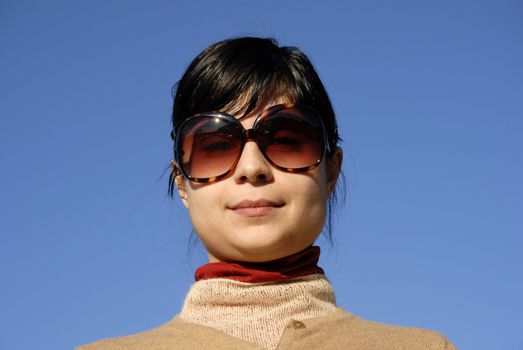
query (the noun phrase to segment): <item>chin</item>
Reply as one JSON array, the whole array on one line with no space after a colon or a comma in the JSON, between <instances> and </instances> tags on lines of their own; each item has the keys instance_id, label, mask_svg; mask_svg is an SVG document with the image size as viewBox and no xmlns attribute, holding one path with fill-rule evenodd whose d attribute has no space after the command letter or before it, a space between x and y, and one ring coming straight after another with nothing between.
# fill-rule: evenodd
<instances>
[{"instance_id":1,"label":"chin","mask_svg":"<svg viewBox=\"0 0 523 350\"><path fill-rule=\"evenodd\" d=\"M233 259L235 260L247 262L263 262L275 260L294 254L306 248L308 245L302 247L301 245L295 247L291 245L280 242L273 242L272 244L268 242L264 242L264 244L259 244L239 247L238 252L238 259Z\"/></svg>"}]
</instances>

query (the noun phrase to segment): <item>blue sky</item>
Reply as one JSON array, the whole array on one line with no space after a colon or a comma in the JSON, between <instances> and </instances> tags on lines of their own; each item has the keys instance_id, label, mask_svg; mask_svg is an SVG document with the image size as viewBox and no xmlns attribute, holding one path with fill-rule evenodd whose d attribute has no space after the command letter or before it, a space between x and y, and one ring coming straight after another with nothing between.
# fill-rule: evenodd
<instances>
[{"instance_id":1,"label":"blue sky","mask_svg":"<svg viewBox=\"0 0 523 350\"><path fill-rule=\"evenodd\" d=\"M522 248L523 168L523 2L514 0L468 1L246 1L48 1L0 0L0 155L2 192L0 199L0 350L66 349L98 339L137 332L163 324L177 313L192 282L193 270L205 261L201 246L186 249L192 231L183 205L166 195L171 146L169 135L170 90L194 56L211 43L235 35L273 36L285 45L299 46L310 56L330 94L339 119L345 154L344 172L347 182L347 200L337 213L333 247L323 241L321 264L334 285L339 305L369 320L441 330L461 349L522 349L521 316L523 312Z\"/></svg>"}]
</instances>

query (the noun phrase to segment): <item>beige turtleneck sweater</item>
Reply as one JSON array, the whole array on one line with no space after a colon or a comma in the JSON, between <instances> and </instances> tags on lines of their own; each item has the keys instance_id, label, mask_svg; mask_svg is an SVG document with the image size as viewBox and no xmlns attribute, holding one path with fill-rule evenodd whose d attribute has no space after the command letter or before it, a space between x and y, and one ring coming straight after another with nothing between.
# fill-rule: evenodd
<instances>
[{"instance_id":1,"label":"beige turtleneck sweater","mask_svg":"<svg viewBox=\"0 0 523 350\"><path fill-rule=\"evenodd\" d=\"M185 321L214 328L234 337L259 345L264 348L271 350L275 349L286 326L290 320L300 320L323 316L336 310L335 299L331 285L324 275L317 274L293 279L286 282L248 283L227 279L215 278L196 282L187 295L180 317Z\"/></svg>"},{"instance_id":2,"label":"beige turtleneck sweater","mask_svg":"<svg viewBox=\"0 0 523 350\"><path fill-rule=\"evenodd\" d=\"M364 320L346 311L336 307L331 285L323 275L317 274L293 279L283 282L261 283L248 283L219 278L197 281L187 295L181 314L158 328L133 335L108 339L78 347L77 350L198 350L202 349L225 350L245 350L282 349L291 350L320 349L361 350L455 350L455 346L439 333L412 327L399 327Z\"/></svg>"}]
</instances>

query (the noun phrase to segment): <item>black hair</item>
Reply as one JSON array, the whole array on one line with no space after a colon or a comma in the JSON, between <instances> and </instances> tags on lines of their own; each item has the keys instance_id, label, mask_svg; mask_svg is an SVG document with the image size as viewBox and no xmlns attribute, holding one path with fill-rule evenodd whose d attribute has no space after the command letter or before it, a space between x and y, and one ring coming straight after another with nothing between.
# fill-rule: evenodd
<instances>
[{"instance_id":1,"label":"black hair","mask_svg":"<svg viewBox=\"0 0 523 350\"><path fill-rule=\"evenodd\" d=\"M334 111L328 95L316 71L307 56L299 48L287 46L280 47L274 38L241 37L221 41L210 46L204 50L193 60L180 80L173 88L172 131L171 136L176 135L178 128L184 120L198 113L210 111L224 111L246 115L274 99L285 97L288 103L301 104L314 108L320 114L326 129L330 152L326 157L330 160L340 140ZM331 209L336 199L334 191L328 203L327 237L331 239ZM175 167L170 177L168 192L172 197L174 190L174 178L181 173Z\"/></svg>"}]
</instances>

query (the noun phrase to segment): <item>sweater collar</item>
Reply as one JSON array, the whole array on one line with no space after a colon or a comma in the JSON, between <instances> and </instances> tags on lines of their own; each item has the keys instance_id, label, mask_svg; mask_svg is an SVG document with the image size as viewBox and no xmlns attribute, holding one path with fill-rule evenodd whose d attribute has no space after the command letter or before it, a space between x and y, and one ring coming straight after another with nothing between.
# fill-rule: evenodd
<instances>
[{"instance_id":1,"label":"sweater collar","mask_svg":"<svg viewBox=\"0 0 523 350\"><path fill-rule=\"evenodd\" d=\"M282 282L294 278L301 277L313 274L324 274L324 271L317 265L320 253L320 248L316 246L311 246L301 251L286 257L268 262L254 263L233 261L229 262L216 262L208 263L202 266L195 271L195 281L217 278L223 278L243 282L255 283L268 282Z\"/></svg>"},{"instance_id":2,"label":"sweater collar","mask_svg":"<svg viewBox=\"0 0 523 350\"><path fill-rule=\"evenodd\" d=\"M259 345L266 349L275 350L285 328L289 323L326 315L336 310L335 298L331 285L323 274L309 274L309 275L280 282L252 283L241 282L232 279L216 278L204 279L194 283L185 300L180 316L185 321L214 328L234 337Z\"/></svg>"}]
</instances>

